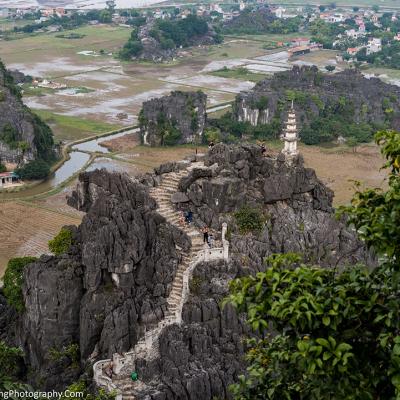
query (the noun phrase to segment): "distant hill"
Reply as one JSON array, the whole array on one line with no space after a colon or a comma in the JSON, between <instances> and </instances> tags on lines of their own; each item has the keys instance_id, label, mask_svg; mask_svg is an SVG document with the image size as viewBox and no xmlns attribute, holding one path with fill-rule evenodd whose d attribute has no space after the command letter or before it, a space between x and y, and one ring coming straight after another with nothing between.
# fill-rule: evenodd
<instances>
[{"instance_id":1,"label":"distant hill","mask_svg":"<svg viewBox=\"0 0 400 400\"><path fill-rule=\"evenodd\" d=\"M0 60L0 163L8 166L12 169L27 163L31 161L39 159L49 163L55 160L56 156L54 149L53 135L50 127L46 124L26 106L23 104L19 87L15 84L13 76L5 67Z\"/></svg>"},{"instance_id":2,"label":"distant hill","mask_svg":"<svg viewBox=\"0 0 400 400\"><path fill-rule=\"evenodd\" d=\"M225 34L254 34L277 33L282 34L296 32L298 31L303 17L297 17L285 19L279 19L272 13L268 7L260 6L262 7L250 8L246 8L237 16L230 20L228 20L223 23L222 32Z\"/></svg>"},{"instance_id":3,"label":"distant hill","mask_svg":"<svg viewBox=\"0 0 400 400\"><path fill-rule=\"evenodd\" d=\"M222 36L214 31L214 29L202 18L193 15L189 15L183 19L157 20L148 20L146 24L133 30L130 38L120 51L120 58L127 60L136 59L156 62L169 61L176 57L179 49L193 46L214 44L222 42Z\"/></svg>"},{"instance_id":4,"label":"distant hill","mask_svg":"<svg viewBox=\"0 0 400 400\"><path fill-rule=\"evenodd\" d=\"M371 140L373 134L377 129L386 128L400 129L400 88L386 83L377 78L365 78L360 71L352 69L334 74L326 74L319 71L317 67L295 66L292 70L279 73L260 82L250 92L241 92L236 98L234 106L234 118L240 122L248 122L254 126L268 125L274 122L284 123L287 109L293 99L300 128L300 136L306 144L315 144L334 140L341 136L345 138L352 137L359 142L367 142Z\"/></svg>"}]
</instances>

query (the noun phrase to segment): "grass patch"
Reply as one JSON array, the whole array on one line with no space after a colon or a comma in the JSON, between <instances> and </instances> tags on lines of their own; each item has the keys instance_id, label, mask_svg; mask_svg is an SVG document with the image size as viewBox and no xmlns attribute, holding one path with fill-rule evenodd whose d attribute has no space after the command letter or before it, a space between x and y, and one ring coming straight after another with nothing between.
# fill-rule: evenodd
<instances>
[{"instance_id":1,"label":"grass patch","mask_svg":"<svg viewBox=\"0 0 400 400\"><path fill-rule=\"evenodd\" d=\"M254 73L248 70L247 68L241 67L230 69L227 68L227 67L223 67L225 68L215 71L211 72L208 74L220 77L237 79L250 81L254 82L258 82L266 77L266 74L258 73Z\"/></svg>"},{"instance_id":2,"label":"grass patch","mask_svg":"<svg viewBox=\"0 0 400 400\"><path fill-rule=\"evenodd\" d=\"M80 139L114 130L120 129L122 126L115 124L111 124L103 122L92 120L71 116L67 116L50 112L46 110L33 110L37 115L43 119L46 123L50 125L53 130L55 137L60 140L67 140L67 141Z\"/></svg>"},{"instance_id":3,"label":"grass patch","mask_svg":"<svg viewBox=\"0 0 400 400\"><path fill-rule=\"evenodd\" d=\"M35 96L42 97L47 95L48 94L52 94L56 91L53 89L49 88L37 87L39 86L34 87L31 83L27 83L22 86L23 94L24 97L30 97Z\"/></svg>"}]
</instances>

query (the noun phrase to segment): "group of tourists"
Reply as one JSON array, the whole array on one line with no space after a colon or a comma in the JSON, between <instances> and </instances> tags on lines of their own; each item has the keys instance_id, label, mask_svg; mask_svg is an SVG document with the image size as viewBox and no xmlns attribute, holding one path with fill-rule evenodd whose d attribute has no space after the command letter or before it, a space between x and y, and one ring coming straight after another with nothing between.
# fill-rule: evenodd
<instances>
[{"instance_id":1,"label":"group of tourists","mask_svg":"<svg viewBox=\"0 0 400 400\"><path fill-rule=\"evenodd\" d=\"M214 242L214 237L213 235L209 230L207 226L205 226L202 228L203 238L203 243L207 243L209 247L209 248L213 248Z\"/></svg>"},{"instance_id":2,"label":"group of tourists","mask_svg":"<svg viewBox=\"0 0 400 400\"><path fill-rule=\"evenodd\" d=\"M179 222L181 226L184 226L186 223L186 225L190 225L193 221L193 212L191 211L185 211L187 212L182 212L181 217L180 215Z\"/></svg>"}]
</instances>

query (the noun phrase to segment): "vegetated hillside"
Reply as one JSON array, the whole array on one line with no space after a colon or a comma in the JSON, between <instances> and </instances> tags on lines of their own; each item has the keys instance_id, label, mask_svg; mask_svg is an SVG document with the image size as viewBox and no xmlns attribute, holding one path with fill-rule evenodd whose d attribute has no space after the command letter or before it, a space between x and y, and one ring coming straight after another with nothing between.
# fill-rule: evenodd
<instances>
[{"instance_id":1,"label":"vegetated hillside","mask_svg":"<svg viewBox=\"0 0 400 400\"><path fill-rule=\"evenodd\" d=\"M6 69L3 63L0 62L0 163L16 166L20 166L30 161L39 159L48 163L54 161L55 157L53 136L51 130L47 124L46 124L27 107L22 103L19 87L15 84L12 76Z\"/></svg>"},{"instance_id":2,"label":"vegetated hillside","mask_svg":"<svg viewBox=\"0 0 400 400\"><path fill-rule=\"evenodd\" d=\"M231 20L224 22L222 29L224 34L251 34L274 33L289 33L298 31L302 21L302 17L298 17L285 19L279 19L272 13L268 7L259 7L254 8L246 8L236 17Z\"/></svg>"},{"instance_id":3,"label":"vegetated hillside","mask_svg":"<svg viewBox=\"0 0 400 400\"><path fill-rule=\"evenodd\" d=\"M348 70L335 74L325 74L319 71L317 67L301 67L295 66L292 70L279 73L258 83L252 91L240 93L237 97L234 106L234 120L241 122L245 122L258 127L257 133L262 137L263 125L266 132L271 133L270 125L284 122L286 118L286 112L292 100L296 109L301 139L307 144L313 144L332 141L341 136L359 142L367 142L371 140L373 134L377 129L388 127L400 129L400 88L386 83L376 78L366 78L357 70Z\"/></svg>"},{"instance_id":4,"label":"vegetated hillside","mask_svg":"<svg viewBox=\"0 0 400 400\"><path fill-rule=\"evenodd\" d=\"M140 111L139 118L141 137L144 144L148 144L153 146L181 144L186 143L200 142L206 120L206 113L207 95L201 91L191 92L173 91L170 95L152 99L143 103L142 110Z\"/></svg>"},{"instance_id":5,"label":"vegetated hillside","mask_svg":"<svg viewBox=\"0 0 400 400\"><path fill-rule=\"evenodd\" d=\"M139 385L136 399L171 399L194 398L199 399L230 398L228 387L244 369L242 340L247 329L232 308L220 308L221 300L228 293L227 284L232 278L255 273L263 268L263 258L274 253L300 252L307 263L333 267L340 263L374 262L363 245L342 221L335 219L332 207L332 191L317 178L314 171L304 167L300 156L289 166L281 155L276 158L263 156L258 145L227 146L219 143L206 155L203 167L186 161L162 165L153 173L134 181L125 174L110 173L103 170L80 174L78 187L69 199L69 204L86 213L80 226L67 228L72 232L68 246L57 256L44 256L25 267L21 287L16 299L21 307L18 313L13 312L0 295L0 337L10 345L23 347L29 375L21 378L30 382L35 389L61 389L88 373L94 362L131 349L146 331L167 315L166 301L181 258L190 252L190 238L176 225L172 225L157 212L155 200L149 194L149 188L157 185L171 172L191 167L179 182L179 209L193 212L194 224L197 228L207 225L220 235L222 222L229 223L230 262L198 265L190 283L190 297L182 312L183 324L170 326L162 332L160 339L160 358L148 361L139 358L135 368L145 385Z\"/></svg>"},{"instance_id":6,"label":"vegetated hillside","mask_svg":"<svg viewBox=\"0 0 400 400\"><path fill-rule=\"evenodd\" d=\"M131 37L120 51L120 58L128 60L133 59L148 60L156 62L160 62L172 59L176 57L178 49L192 46L213 44L222 42L222 36L216 32L204 19L194 15L190 15L183 19L157 20L150 20L144 25L133 30L131 34Z\"/></svg>"}]
</instances>

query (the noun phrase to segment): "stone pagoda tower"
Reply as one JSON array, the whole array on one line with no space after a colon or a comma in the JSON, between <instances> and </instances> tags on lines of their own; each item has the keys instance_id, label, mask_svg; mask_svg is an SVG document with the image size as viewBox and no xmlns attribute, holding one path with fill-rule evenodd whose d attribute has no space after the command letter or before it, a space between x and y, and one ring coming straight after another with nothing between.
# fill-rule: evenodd
<instances>
[{"instance_id":1,"label":"stone pagoda tower","mask_svg":"<svg viewBox=\"0 0 400 400\"><path fill-rule=\"evenodd\" d=\"M281 137L284 142L284 148L282 151L285 156L291 158L298 155L297 143L299 139L297 125L296 120L296 116L294 108L293 101L292 102L291 108L288 113L288 118L286 123L286 127Z\"/></svg>"}]
</instances>

